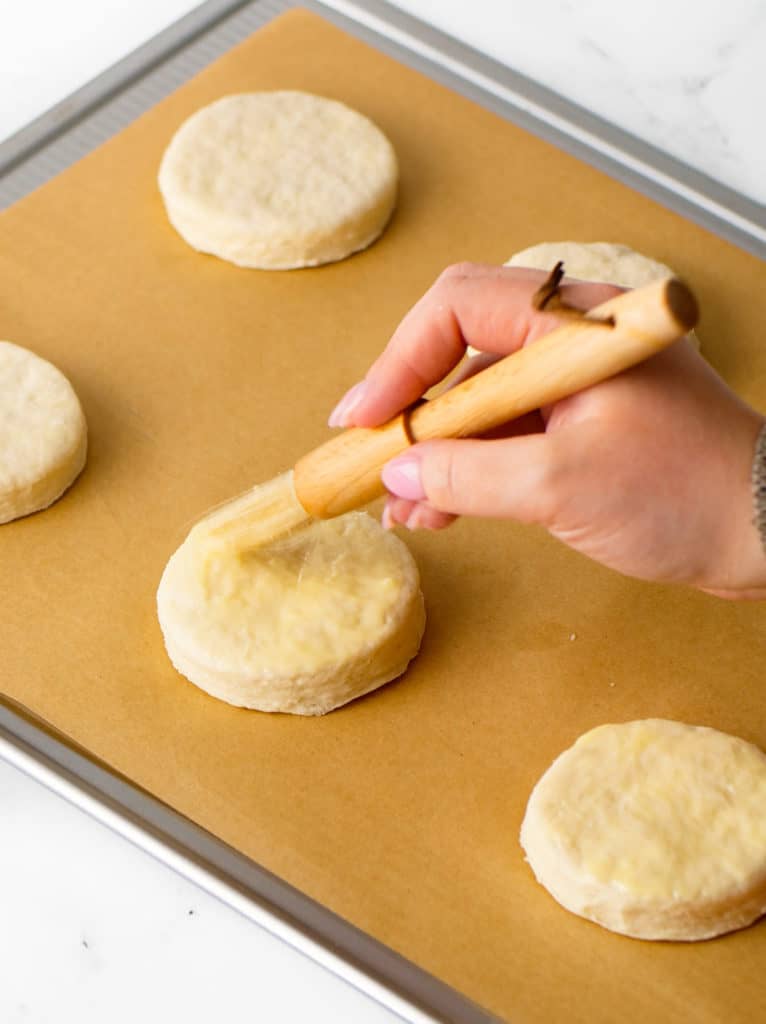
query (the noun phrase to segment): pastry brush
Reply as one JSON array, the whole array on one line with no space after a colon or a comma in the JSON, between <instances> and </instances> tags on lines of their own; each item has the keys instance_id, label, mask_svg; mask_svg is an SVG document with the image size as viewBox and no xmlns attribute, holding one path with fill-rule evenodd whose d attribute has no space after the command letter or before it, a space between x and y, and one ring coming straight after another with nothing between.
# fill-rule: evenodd
<instances>
[{"instance_id":1,"label":"pastry brush","mask_svg":"<svg viewBox=\"0 0 766 1024\"><path fill-rule=\"evenodd\" d=\"M505 357L432 400L421 401L378 428L350 428L299 459L294 468L266 484L262 484L214 510L194 528L203 531L210 542L241 550L257 546L316 518L330 518L360 507L385 493L380 474L385 463L414 443L434 439L478 436L524 414L588 388L652 356L688 332L698 320L697 302L688 287L677 278L668 278L622 294L583 314L558 302L557 286L563 272L560 264L536 295L536 308L555 309L567 318L561 325L533 343Z\"/></svg>"}]
</instances>

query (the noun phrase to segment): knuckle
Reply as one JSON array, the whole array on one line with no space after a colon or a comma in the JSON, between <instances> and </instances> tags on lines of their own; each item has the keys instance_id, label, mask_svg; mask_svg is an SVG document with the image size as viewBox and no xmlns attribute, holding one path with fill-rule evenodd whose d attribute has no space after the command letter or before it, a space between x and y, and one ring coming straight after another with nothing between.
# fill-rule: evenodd
<instances>
[{"instance_id":1,"label":"knuckle","mask_svg":"<svg viewBox=\"0 0 766 1024\"><path fill-rule=\"evenodd\" d=\"M437 283L448 282L469 277L471 276L475 268L475 264L469 261L461 261L450 265L443 270L437 279Z\"/></svg>"}]
</instances>

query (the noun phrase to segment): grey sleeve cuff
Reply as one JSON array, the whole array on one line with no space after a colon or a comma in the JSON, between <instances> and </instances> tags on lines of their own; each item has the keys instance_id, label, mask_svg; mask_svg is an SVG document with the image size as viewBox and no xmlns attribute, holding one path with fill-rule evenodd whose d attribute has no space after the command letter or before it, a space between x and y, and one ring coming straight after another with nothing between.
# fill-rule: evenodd
<instances>
[{"instance_id":1,"label":"grey sleeve cuff","mask_svg":"<svg viewBox=\"0 0 766 1024\"><path fill-rule=\"evenodd\" d=\"M751 478L754 504L754 523L757 527L763 548L766 553L766 423L758 434L753 462Z\"/></svg>"}]
</instances>

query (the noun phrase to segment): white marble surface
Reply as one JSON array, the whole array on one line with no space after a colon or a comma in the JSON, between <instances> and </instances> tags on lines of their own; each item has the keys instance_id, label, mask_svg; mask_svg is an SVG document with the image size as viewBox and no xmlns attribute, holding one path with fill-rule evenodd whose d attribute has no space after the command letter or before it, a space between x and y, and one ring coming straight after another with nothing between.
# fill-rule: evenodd
<instances>
[{"instance_id":1,"label":"white marble surface","mask_svg":"<svg viewBox=\"0 0 766 1024\"><path fill-rule=\"evenodd\" d=\"M195 1024L262 1022L270 1024L358 1022L362 1024L390 1024L401 1019L224 905L0 759L0 965L0 1020L5 1024L133 1024L137 1021Z\"/></svg>"},{"instance_id":2,"label":"white marble surface","mask_svg":"<svg viewBox=\"0 0 766 1024\"><path fill-rule=\"evenodd\" d=\"M544 3L510 0L395 0L396 6L431 23L714 178L760 202L766 204L766 133L763 129L766 86L766 4L761 0L727 0L726 4L694 0L644 0L630 5L606 0L548 0Z\"/></svg>"},{"instance_id":3,"label":"white marble surface","mask_svg":"<svg viewBox=\"0 0 766 1024\"><path fill-rule=\"evenodd\" d=\"M381 1024L396 1018L7 765L0 763L0 964L0 1020L7 1024L77 1021L81 1024L145 1020L241 1021ZM725 5L682 0L625 5L609 0L549 0L544 5L514 0L397 0L398 4L758 201L766 203L766 136L759 124L766 86L766 5L760 0L729 0ZM194 5L186 0L75 0L14 4L8 0L0 6L0 139L8 135Z\"/></svg>"}]
</instances>

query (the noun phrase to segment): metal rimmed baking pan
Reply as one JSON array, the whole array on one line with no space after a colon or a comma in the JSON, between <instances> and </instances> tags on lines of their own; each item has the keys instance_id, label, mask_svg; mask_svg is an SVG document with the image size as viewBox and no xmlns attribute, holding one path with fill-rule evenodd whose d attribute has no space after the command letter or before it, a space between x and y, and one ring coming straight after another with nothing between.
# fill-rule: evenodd
<instances>
[{"instance_id":1,"label":"metal rimmed baking pan","mask_svg":"<svg viewBox=\"0 0 766 1024\"><path fill-rule=\"evenodd\" d=\"M114 774L16 708L4 705L1 716L3 756L310 955L411 1020L488 1021L491 1017L436 980L274 877L123 778ZM307 5L367 41L571 153L761 256L766 252L762 208L705 178L490 60L379 2ZM266 2L224 3L210 1L1 146L0 200L7 206L100 144L233 45L291 4Z\"/></svg>"}]
</instances>

